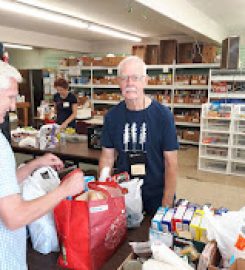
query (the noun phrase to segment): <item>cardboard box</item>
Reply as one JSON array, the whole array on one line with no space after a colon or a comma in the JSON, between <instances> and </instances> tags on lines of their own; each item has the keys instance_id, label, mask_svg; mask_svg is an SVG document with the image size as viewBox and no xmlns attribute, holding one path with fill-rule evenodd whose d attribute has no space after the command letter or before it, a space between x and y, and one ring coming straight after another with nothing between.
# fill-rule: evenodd
<instances>
[{"instance_id":1,"label":"cardboard box","mask_svg":"<svg viewBox=\"0 0 245 270\"><path fill-rule=\"evenodd\" d=\"M139 57L143 60L145 61L146 51L146 45L135 45L133 46L132 47L132 55L135 55Z\"/></svg>"},{"instance_id":2,"label":"cardboard box","mask_svg":"<svg viewBox=\"0 0 245 270\"><path fill-rule=\"evenodd\" d=\"M173 227L172 230L178 232L178 231L182 231L183 229L183 217L187 208L185 207L187 206L179 206L176 210L176 211L173 217L172 223Z\"/></svg>"},{"instance_id":3,"label":"cardboard box","mask_svg":"<svg viewBox=\"0 0 245 270\"><path fill-rule=\"evenodd\" d=\"M178 45L178 56L177 63L192 63L193 53L193 43L181 43L179 44Z\"/></svg>"},{"instance_id":4,"label":"cardboard box","mask_svg":"<svg viewBox=\"0 0 245 270\"><path fill-rule=\"evenodd\" d=\"M183 139L195 142L199 142L199 131L195 131L185 130L183 132Z\"/></svg>"},{"instance_id":5,"label":"cardboard box","mask_svg":"<svg viewBox=\"0 0 245 270\"><path fill-rule=\"evenodd\" d=\"M216 267L219 263L221 259L221 256L217 247L217 243L214 241L212 241L207 243L200 256L197 270L217 270L217 267Z\"/></svg>"},{"instance_id":6,"label":"cardboard box","mask_svg":"<svg viewBox=\"0 0 245 270\"><path fill-rule=\"evenodd\" d=\"M68 65L71 66L77 66L78 64L78 59L76 58L68 58Z\"/></svg>"},{"instance_id":7,"label":"cardboard box","mask_svg":"<svg viewBox=\"0 0 245 270\"><path fill-rule=\"evenodd\" d=\"M174 115L175 121L178 122L188 122L188 116L186 115Z\"/></svg>"},{"instance_id":8,"label":"cardboard box","mask_svg":"<svg viewBox=\"0 0 245 270\"><path fill-rule=\"evenodd\" d=\"M175 209L174 208L170 208L166 214L165 215L162 221L162 228L163 232L168 233L168 232L172 232L172 221L175 211Z\"/></svg>"},{"instance_id":9,"label":"cardboard box","mask_svg":"<svg viewBox=\"0 0 245 270\"><path fill-rule=\"evenodd\" d=\"M156 230L161 231L162 231L162 221L164 216L166 212L166 209L162 207L159 207L151 222L151 227Z\"/></svg>"},{"instance_id":10,"label":"cardboard box","mask_svg":"<svg viewBox=\"0 0 245 270\"><path fill-rule=\"evenodd\" d=\"M159 47L161 46L157 45L148 45L146 46L146 50L145 63L148 65L155 65L159 64Z\"/></svg>"},{"instance_id":11,"label":"cardboard box","mask_svg":"<svg viewBox=\"0 0 245 270\"><path fill-rule=\"evenodd\" d=\"M221 257L220 253L217 247L217 245L215 242L210 242L206 245L208 245L211 243L215 243L215 247L212 251L209 258L208 257L209 263L208 268L206 269L211 270L220 270L220 268L216 266L220 265L219 264L221 259ZM239 259L236 259L235 263L230 266L229 270L244 270L245 268L245 259L237 258ZM204 255L202 254L199 260L199 264L201 263L200 260L203 260L202 256Z\"/></svg>"},{"instance_id":12,"label":"cardboard box","mask_svg":"<svg viewBox=\"0 0 245 270\"><path fill-rule=\"evenodd\" d=\"M244 270L245 268L245 259L237 259L234 264L230 267L230 270Z\"/></svg>"},{"instance_id":13,"label":"cardboard box","mask_svg":"<svg viewBox=\"0 0 245 270\"><path fill-rule=\"evenodd\" d=\"M240 38L238 37L230 37L222 41L222 51L221 68L233 69L237 69L239 66L239 46Z\"/></svg>"},{"instance_id":14,"label":"cardboard box","mask_svg":"<svg viewBox=\"0 0 245 270\"><path fill-rule=\"evenodd\" d=\"M103 66L103 58L101 57L94 57L92 61L94 67L95 66Z\"/></svg>"},{"instance_id":15,"label":"cardboard box","mask_svg":"<svg viewBox=\"0 0 245 270\"><path fill-rule=\"evenodd\" d=\"M183 230L185 231L189 231L190 228L189 228L192 218L194 214L195 210L194 208L187 208L187 209L183 217Z\"/></svg>"},{"instance_id":16,"label":"cardboard box","mask_svg":"<svg viewBox=\"0 0 245 270\"><path fill-rule=\"evenodd\" d=\"M190 224L189 226L191 234L193 239L197 241L200 241L201 228L200 227L202 220L202 219L204 215L204 211L202 210L197 209L194 214Z\"/></svg>"},{"instance_id":17,"label":"cardboard box","mask_svg":"<svg viewBox=\"0 0 245 270\"><path fill-rule=\"evenodd\" d=\"M92 58L87 56L84 56L80 58L80 60L84 66L91 66L93 59Z\"/></svg>"},{"instance_id":18,"label":"cardboard box","mask_svg":"<svg viewBox=\"0 0 245 270\"><path fill-rule=\"evenodd\" d=\"M160 55L159 64L172 64L176 62L177 56L177 41L175 40L161 40L160 43Z\"/></svg>"},{"instance_id":19,"label":"cardboard box","mask_svg":"<svg viewBox=\"0 0 245 270\"><path fill-rule=\"evenodd\" d=\"M214 63L216 58L217 52L217 46L208 44L204 44L203 46L202 55L202 62L205 63Z\"/></svg>"},{"instance_id":20,"label":"cardboard box","mask_svg":"<svg viewBox=\"0 0 245 270\"><path fill-rule=\"evenodd\" d=\"M103 57L102 60L102 65L105 66L116 66L125 58L123 57L118 56L114 56L112 57Z\"/></svg>"},{"instance_id":21,"label":"cardboard box","mask_svg":"<svg viewBox=\"0 0 245 270\"><path fill-rule=\"evenodd\" d=\"M134 253L130 253L128 256L123 262L117 269L118 270L123 270L123 266L130 260L135 259L135 254Z\"/></svg>"}]
</instances>

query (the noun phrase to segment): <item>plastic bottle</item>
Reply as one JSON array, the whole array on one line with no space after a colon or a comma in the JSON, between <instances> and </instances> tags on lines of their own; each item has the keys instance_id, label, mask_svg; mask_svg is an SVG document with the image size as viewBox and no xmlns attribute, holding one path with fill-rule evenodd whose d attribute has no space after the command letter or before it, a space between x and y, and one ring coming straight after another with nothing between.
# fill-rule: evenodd
<instances>
[{"instance_id":1,"label":"plastic bottle","mask_svg":"<svg viewBox=\"0 0 245 270\"><path fill-rule=\"evenodd\" d=\"M61 145L65 145L66 143L66 136L65 132L61 131L63 132L60 132L60 143Z\"/></svg>"}]
</instances>

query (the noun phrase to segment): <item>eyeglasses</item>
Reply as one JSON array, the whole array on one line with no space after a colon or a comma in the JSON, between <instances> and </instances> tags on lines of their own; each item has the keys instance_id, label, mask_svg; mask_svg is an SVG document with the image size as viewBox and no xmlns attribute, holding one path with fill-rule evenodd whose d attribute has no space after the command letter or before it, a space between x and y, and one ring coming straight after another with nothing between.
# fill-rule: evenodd
<instances>
[{"instance_id":1,"label":"eyeglasses","mask_svg":"<svg viewBox=\"0 0 245 270\"><path fill-rule=\"evenodd\" d=\"M146 77L143 75L129 75L131 76L126 75L123 75L119 76L119 79L124 82L128 81L129 79L134 82L142 80L143 77Z\"/></svg>"}]
</instances>

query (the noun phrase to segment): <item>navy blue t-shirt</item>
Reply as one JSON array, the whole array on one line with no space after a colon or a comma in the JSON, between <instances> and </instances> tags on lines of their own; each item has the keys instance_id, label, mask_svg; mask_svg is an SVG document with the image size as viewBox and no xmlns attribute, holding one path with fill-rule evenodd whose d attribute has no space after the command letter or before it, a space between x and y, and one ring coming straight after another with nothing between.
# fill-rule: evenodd
<instances>
[{"instance_id":1,"label":"navy blue t-shirt","mask_svg":"<svg viewBox=\"0 0 245 270\"><path fill-rule=\"evenodd\" d=\"M114 148L118 151L117 168L119 172L128 171L129 173L129 167L127 153L126 155L127 150L142 150L146 152L146 175L144 178L144 183L142 189L144 208L148 213L154 213L161 204L162 200L164 184L164 177L165 173L164 158L163 152L177 150L179 147L173 115L169 109L153 99L149 107L143 110L137 111L131 111L127 109L124 101L115 106L106 114L103 129L101 142L103 147L108 148ZM135 134L132 139L132 129ZM132 140L137 141L137 143L132 143Z\"/></svg>"},{"instance_id":2,"label":"navy blue t-shirt","mask_svg":"<svg viewBox=\"0 0 245 270\"><path fill-rule=\"evenodd\" d=\"M58 124L62 124L72 113L72 106L77 103L77 99L76 96L69 92L66 98L64 99L61 97L59 93L57 93L54 95L54 99L53 99L56 104L57 114L57 122ZM67 125L70 127L75 128L76 126L75 120L74 120Z\"/></svg>"}]
</instances>

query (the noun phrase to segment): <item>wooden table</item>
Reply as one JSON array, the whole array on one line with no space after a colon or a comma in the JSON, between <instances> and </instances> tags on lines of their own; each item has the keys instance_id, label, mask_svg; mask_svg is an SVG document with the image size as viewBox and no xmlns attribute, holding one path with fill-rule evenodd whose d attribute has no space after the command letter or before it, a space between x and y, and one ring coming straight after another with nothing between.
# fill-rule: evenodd
<instances>
[{"instance_id":1,"label":"wooden table","mask_svg":"<svg viewBox=\"0 0 245 270\"><path fill-rule=\"evenodd\" d=\"M73 143L67 142L63 145L59 144L57 144L56 148L52 148L43 150L37 149L39 148L25 147L21 147L17 145L19 144L11 142L13 152L18 153L29 154L35 156L39 156L44 154L48 152L50 152L56 155L62 159L63 160L70 160L74 161L75 164L79 164L80 162L98 165L98 163L100 155L100 150L97 150L89 149L86 142Z\"/></svg>"},{"instance_id":2,"label":"wooden table","mask_svg":"<svg viewBox=\"0 0 245 270\"><path fill-rule=\"evenodd\" d=\"M139 228L133 229L128 230L126 241L120 246L116 252L102 268L101 270L117 270L117 269L131 252L131 249L128 243L131 242L136 242L147 241L148 239L151 217L147 216L144 220L142 224ZM28 259L28 270L41 270L45 269L50 270L60 270L63 268L58 267L57 264L58 253L52 253L47 255L43 255L37 252L32 249L30 243L28 246L27 261Z\"/></svg>"}]
</instances>

